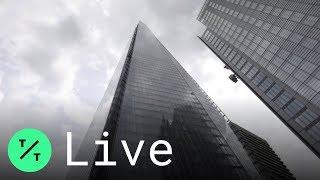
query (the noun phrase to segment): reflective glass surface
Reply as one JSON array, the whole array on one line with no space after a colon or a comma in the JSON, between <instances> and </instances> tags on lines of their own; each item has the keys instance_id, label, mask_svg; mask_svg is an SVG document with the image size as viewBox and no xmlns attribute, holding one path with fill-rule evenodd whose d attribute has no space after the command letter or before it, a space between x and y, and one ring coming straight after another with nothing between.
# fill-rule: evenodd
<instances>
[{"instance_id":1,"label":"reflective glass surface","mask_svg":"<svg viewBox=\"0 0 320 180\"><path fill-rule=\"evenodd\" d=\"M197 19L208 28L203 34L201 40L222 59L223 62L229 66L231 70L235 72L282 120L315 153L320 157L320 130L317 125L320 120L320 60L320 23L319 19L320 13L320 3L316 0L297 1L277 0L206 0ZM303 119L305 116L310 118Z\"/></svg>"},{"instance_id":2,"label":"reflective glass surface","mask_svg":"<svg viewBox=\"0 0 320 180\"><path fill-rule=\"evenodd\" d=\"M72 171L77 173L70 173L70 178L85 179L212 179L259 179L258 173L240 143L226 122L223 114L219 109L208 97L205 93L187 73L153 34L143 23L139 23L134 34L126 59L122 66L121 74L108 115L104 114L104 121L99 121L98 126L109 132L109 136L105 139L109 140L109 159L118 162L116 167L99 167L91 164L88 168L80 168ZM150 159L149 150L152 143L161 139L168 141L172 147L172 155L166 156L158 156L159 160L169 158L173 161L167 166L161 167L155 165ZM126 140L132 154L135 151L140 140L146 140L135 166L130 165L120 140ZM87 152L96 156L92 160L101 161L103 156L102 148L82 147L86 152L80 150L78 157L84 157ZM94 121L84 141L85 145L93 134L101 136L101 132L91 128L96 126ZM88 174L83 173L82 169L90 170ZM160 146L159 149L165 148Z\"/></svg>"}]
</instances>

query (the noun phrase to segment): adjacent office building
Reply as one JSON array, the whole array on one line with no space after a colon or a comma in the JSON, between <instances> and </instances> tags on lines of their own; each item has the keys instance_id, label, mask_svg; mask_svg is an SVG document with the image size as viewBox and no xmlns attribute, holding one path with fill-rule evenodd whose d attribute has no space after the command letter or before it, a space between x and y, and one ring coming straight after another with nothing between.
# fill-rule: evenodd
<instances>
[{"instance_id":1,"label":"adjacent office building","mask_svg":"<svg viewBox=\"0 0 320 180\"><path fill-rule=\"evenodd\" d=\"M224 62L227 68L232 70L269 108L319 157L320 157L320 67L320 45L319 41L320 37L320 0L206 0L197 19L207 27L200 39ZM236 81L235 76L232 76L231 80Z\"/></svg>"},{"instance_id":2,"label":"adjacent office building","mask_svg":"<svg viewBox=\"0 0 320 180\"><path fill-rule=\"evenodd\" d=\"M234 123L230 121L229 123L230 127L234 132L237 137L242 144L250 158L260 174L262 179L267 180L281 179L282 180L293 180L295 179L290 171L289 171L281 160L273 150L267 142L267 141L261 138L245 129Z\"/></svg>"},{"instance_id":3,"label":"adjacent office building","mask_svg":"<svg viewBox=\"0 0 320 180\"><path fill-rule=\"evenodd\" d=\"M88 160L90 166L80 167L71 167L67 179L173 179L260 179L260 175L235 135L228 125L224 115L179 63L143 23L138 23L125 55L120 61L86 135L75 160ZM160 167L153 164L149 156L149 150L152 143L161 139L168 141L172 147L172 155L157 158L164 159L170 158L171 162L168 166ZM113 167L94 166L94 161L101 161L103 157L102 147L95 145L94 141L101 139L108 140L109 146L109 160L116 161L117 165ZM130 165L124 150L121 144L121 140L126 140L133 155L140 140L146 140L135 166ZM104 131L110 132L108 137L101 136Z\"/></svg>"}]
</instances>

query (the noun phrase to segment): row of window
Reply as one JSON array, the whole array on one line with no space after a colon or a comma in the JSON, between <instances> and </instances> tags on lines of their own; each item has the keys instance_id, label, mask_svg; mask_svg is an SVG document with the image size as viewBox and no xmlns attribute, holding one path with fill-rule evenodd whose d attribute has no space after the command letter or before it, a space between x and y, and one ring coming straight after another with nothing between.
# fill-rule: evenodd
<instances>
[{"instance_id":1,"label":"row of window","mask_svg":"<svg viewBox=\"0 0 320 180\"><path fill-rule=\"evenodd\" d=\"M268 30L274 34L283 34L283 36L287 36L285 32L281 33L279 33L281 29L279 26L281 26L284 24L288 24L288 21L283 22L278 26L275 25L271 26L271 24L267 22L263 22L262 20L242 14L237 11L232 10L228 8L226 8L224 12L228 12L230 16L231 16L235 17L240 16L240 18L250 22L252 23L256 22L256 26L261 27L262 27L267 30ZM302 39L301 47L312 49L314 48L317 42L315 39L310 38L305 35L303 35L293 32L291 37L290 35L289 39L291 44L292 42L299 43ZM287 27L292 30L296 27L296 26L297 25L293 24ZM300 31L301 33L308 32L308 28L303 29L305 30ZM207 15L205 15L209 13L204 13L204 19L208 19ZM309 31L317 34L317 32L313 29ZM284 43L289 44L289 40ZM256 30L260 28L252 28ZM265 18L270 19L270 16ZM289 46L284 47L288 49ZM266 33L261 34L264 36L265 34ZM303 41L302 38L305 37ZM254 17L258 17L260 16L256 16ZM288 30L283 30L286 31Z\"/></svg>"},{"instance_id":2,"label":"row of window","mask_svg":"<svg viewBox=\"0 0 320 180\"><path fill-rule=\"evenodd\" d=\"M233 44L241 50L248 55L252 55L253 51L257 53L256 61L262 60L261 56L263 55L263 60L265 61L260 61L262 66L266 66L267 64L274 56L276 54L281 57L283 61L280 64L278 59L274 58L279 67L284 61L284 59L288 57L290 53L282 48L279 52L280 47L276 45L271 43L267 40L260 37L250 32L250 33L242 28L230 22L223 19L218 16L214 15L210 22L213 26L219 28L211 28L219 35L224 38L228 41ZM314 70L316 67L315 63L307 62L308 64L301 67L305 69L303 70L309 71ZM291 56L296 57L302 58L296 55ZM299 66L296 63L292 65ZM306 66L312 67L307 69ZM214 14L210 12L211 16ZM260 42L260 46L258 46Z\"/></svg>"},{"instance_id":3,"label":"row of window","mask_svg":"<svg viewBox=\"0 0 320 180\"><path fill-rule=\"evenodd\" d=\"M198 84L186 71L184 68L182 68L180 64L176 61L173 62L177 64L177 66L178 70L181 72L186 79L187 83L191 88L195 88L196 90L197 91L201 91L200 96L202 96L197 98L202 98L202 97L206 100L203 102L202 100L202 103L209 103L210 107L212 107L216 110L212 112L211 111L211 116L214 116L211 118L222 118L226 121L229 121L228 117L222 112L222 111L214 102L206 93Z\"/></svg>"},{"instance_id":4,"label":"row of window","mask_svg":"<svg viewBox=\"0 0 320 180\"><path fill-rule=\"evenodd\" d=\"M211 39L212 36L214 40L208 43L211 47L224 56L227 61L234 66L237 70L245 75L249 80L263 91L277 106L281 109L292 119L293 119L304 128L308 128L308 132L312 130L320 132L320 128L313 127L308 127L308 125L315 121L319 121L319 116L307 109L304 103L295 98L289 93L278 85L278 84L268 77L261 71L248 61L247 61L234 51L232 47L227 45L218 38L211 32L207 30L204 34L208 36L203 38L206 40ZM314 136L317 133L313 133L314 139L320 138ZM304 121L303 117L308 117Z\"/></svg>"},{"instance_id":5,"label":"row of window","mask_svg":"<svg viewBox=\"0 0 320 180\"><path fill-rule=\"evenodd\" d=\"M132 73L133 77L128 77L133 81L139 82L139 80L143 81L144 82L154 83L158 85L168 86L168 87L184 89L189 87L181 81L170 81L174 79L173 78L169 78L165 77L164 78L160 78L161 76L156 77L152 76L146 76L144 73L143 75L136 73L138 74L133 74ZM163 74L162 75L163 77Z\"/></svg>"},{"instance_id":6,"label":"row of window","mask_svg":"<svg viewBox=\"0 0 320 180\"><path fill-rule=\"evenodd\" d=\"M289 19L296 22L299 22L305 17L304 21L302 23L306 25L312 26L317 22L319 18L317 17L308 15L300 12L288 10L274 6L264 4L250 1L242 0L227 0L227 2L238 4L247 8L253 9L258 11L263 12L267 14L270 14L274 16L279 16L285 19ZM215 4L214 2L210 2L209 7L211 3L211 7L217 7L220 9L221 9L220 5Z\"/></svg>"},{"instance_id":7,"label":"row of window","mask_svg":"<svg viewBox=\"0 0 320 180\"><path fill-rule=\"evenodd\" d=\"M257 19L248 15L245 15L236 11L232 10L231 12L229 8L227 8L224 12L232 16L249 23L256 26L257 28L261 28L271 34L276 35L285 39L287 39L292 33L292 35L288 40L297 44L301 41L301 46L302 46L311 50L315 48L315 47L318 42L316 39L311 39L313 38L306 37L303 39L304 36L286 29L280 27L276 25L273 25L267 22L265 22L259 19ZM210 24L212 16L211 12L207 10L204 15L204 19L208 20L209 24Z\"/></svg>"},{"instance_id":8,"label":"row of window","mask_svg":"<svg viewBox=\"0 0 320 180\"><path fill-rule=\"evenodd\" d=\"M180 93L180 96L176 96L178 95L169 91L160 90L154 90L153 88L148 91L145 90L141 85L137 84L129 84L127 85L134 86L136 87L130 87L130 89L128 89L128 94L129 93L130 93L129 91L139 91L140 94L147 97L152 97L152 95L155 99L155 97L159 99L164 98L169 98L171 102L172 101L186 100L190 100L192 99L192 95L190 94L184 94Z\"/></svg>"},{"instance_id":9,"label":"row of window","mask_svg":"<svg viewBox=\"0 0 320 180\"><path fill-rule=\"evenodd\" d=\"M239 19L252 25L254 25L258 28L261 28L269 33L271 33L278 36L283 38L286 39L293 33L289 40L297 44L302 40L301 45L311 50L313 50L318 42L316 39L313 39L307 36L303 39L304 36L297 33L295 33L289 30L267 22L259 19L239 12L225 7L226 6L222 6L221 12L223 12L231 16ZM211 22L210 15L210 11L206 10L208 11L207 16L205 16L205 19L208 19L210 23ZM292 31L293 29L295 27L292 27Z\"/></svg>"},{"instance_id":10,"label":"row of window","mask_svg":"<svg viewBox=\"0 0 320 180\"><path fill-rule=\"evenodd\" d=\"M209 12L210 20L209 18L210 24L215 25L212 27L219 27L214 29L217 34L225 39L254 60L258 62L261 66L266 68L269 72L276 75L280 80L288 85L298 92L307 99L312 100L320 90L319 86L320 80L314 77L310 77L310 75L317 67L316 65L308 61L302 61L302 58L294 54L290 54L287 50L282 49L266 40L247 31L216 15L213 15L213 13ZM320 101L316 98L313 103L320 106ZM226 33L233 34L231 38ZM210 37L212 38L207 40L211 42L214 37ZM225 28L227 32L222 33Z\"/></svg>"},{"instance_id":11,"label":"row of window","mask_svg":"<svg viewBox=\"0 0 320 180\"><path fill-rule=\"evenodd\" d=\"M149 90L158 91L158 90L161 92L168 93L176 95L178 95L182 94L186 96L191 94L193 92L189 92L189 90L188 89L184 89L175 87L169 87L165 85L151 83L146 81L141 81L137 82L128 82L129 85L132 86L133 89L141 89L142 91L141 93Z\"/></svg>"},{"instance_id":12,"label":"row of window","mask_svg":"<svg viewBox=\"0 0 320 180\"><path fill-rule=\"evenodd\" d=\"M166 128L162 127L162 131L166 131L172 129L175 133L174 139L179 140L179 142L175 143L178 146L184 147L184 144L189 144L194 143L198 144L193 149L189 148L190 151L196 150L200 147L203 142L203 137L207 137L209 135L203 135L200 133L206 134L210 131L210 142L215 142L219 143L218 147L213 149L222 155L234 156L232 151L227 145L220 132L216 130L216 128L210 119L209 123L205 120L208 116L203 108L199 107L199 109L194 107L193 105L193 109L197 109L195 114L187 108L180 108L175 109L174 114L175 112L174 121L171 125ZM138 100L137 96L131 96L134 95L141 95L138 91L136 91L131 94L127 94L124 103L121 109L123 111L128 111L121 114L132 114L131 118L125 118L125 116L122 116L119 121L120 125L118 131L120 134L137 133L137 135L143 134L152 135L156 133L157 136L159 131L155 131L156 127L160 127L159 124L146 123L146 120L154 119L155 115L159 117L172 117L172 112L168 111L169 109L162 106L156 105L153 103L150 104L146 103L148 96L142 95L143 99L136 101ZM192 129L189 129L187 124L181 123L183 124L178 125L176 119L186 119L188 116L187 123L192 123L192 125ZM240 166L241 165L235 157L231 158L229 162L224 162L228 165ZM133 97L133 106L125 103L131 98L128 97ZM127 85L127 90L131 91L131 85L129 82ZM179 107L180 102L171 103ZM130 123L130 120L133 116L137 118ZM188 155L184 154L181 158L188 158ZM198 116L201 115L203 119L200 122ZM146 114L150 118L141 118L141 116L146 116ZM138 90L143 90L143 87L137 87ZM165 97L161 100L167 100L172 98L165 98ZM190 104L185 101L180 104ZM196 105L199 103L191 102L192 104ZM212 145L209 143L205 143L210 146ZM166 105L169 106L172 108L169 104ZM205 148L201 148L202 151ZM186 117L186 112L188 114ZM195 124L192 122L197 122ZM153 90L149 90L153 92Z\"/></svg>"}]
</instances>

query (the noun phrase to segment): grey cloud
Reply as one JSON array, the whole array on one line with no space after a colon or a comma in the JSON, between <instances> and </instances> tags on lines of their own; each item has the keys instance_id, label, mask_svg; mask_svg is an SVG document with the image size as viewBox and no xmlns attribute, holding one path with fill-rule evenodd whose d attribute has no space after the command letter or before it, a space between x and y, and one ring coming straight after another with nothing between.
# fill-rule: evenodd
<instances>
[{"instance_id":1,"label":"grey cloud","mask_svg":"<svg viewBox=\"0 0 320 180\"><path fill-rule=\"evenodd\" d=\"M79 26L76 21L75 21L73 17L68 17L61 21L57 27L57 32L58 36L61 41L61 43L70 43L70 42L74 43L80 40L81 36L81 31Z\"/></svg>"},{"instance_id":2,"label":"grey cloud","mask_svg":"<svg viewBox=\"0 0 320 180\"><path fill-rule=\"evenodd\" d=\"M34 38L38 39L38 41L43 41L43 44L45 44L49 45L53 43L58 45L62 47L67 46L71 43L75 43L80 41L81 37L81 28L77 20L80 20L76 17L72 16L66 16L61 19L60 18L58 22L52 23L48 23L40 21L29 21L29 23L28 24L33 33Z\"/></svg>"},{"instance_id":3,"label":"grey cloud","mask_svg":"<svg viewBox=\"0 0 320 180\"><path fill-rule=\"evenodd\" d=\"M89 123L109 81L113 71L137 23L141 20L146 23L166 47L218 104L232 120L268 140L297 177L318 177L319 173L314 167L319 167L320 163L290 131L240 82L235 84L228 80L229 71L224 70L221 62L197 38L203 28L196 19L199 10L204 0L111 0L89 1L83 0L69 1L55 0L51 1L33 0L25 2L13 0L2 2L0 9L0 23L8 25L0 28L0 69L3 73L0 88L4 98L0 102L0 117L11 120L7 122L0 122L3 128L2 132L12 132L25 123L27 118L35 127L37 122L55 139L59 152L63 153L59 158L63 158L65 140L63 135L68 129L73 131L78 144ZM303 172L299 161L309 165L308 176ZM255 114L243 113L255 109ZM305 157L295 156L299 153ZM7 136L2 135L2 141Z\"/></svg>"},{"instance_id":4,"label":"grey cloud","mask_svg":"<svg viewBox=\"0 0 320 180\"><path fill-rule=\"evenodd\" d=\"M36 21L31 21L25 24L28 28L27 32L29 33L29 41L24 41L20 42L22 47L15 52L16 58L20 59L21 66L26 65L32 72L36 74L41 78L42 82L41 87L51 91L56 91L56 89L63 85L64 79L65 77L61 70L56 67L56 63L59 58L64 58L64 54L66 51L68 55L68 53L74 51L82 39L80 27L76 21L73 16L68 16L53 24L40 22ZM70 59L66 59L65 61L70 61Z\"/></svg>"}]
</instances>

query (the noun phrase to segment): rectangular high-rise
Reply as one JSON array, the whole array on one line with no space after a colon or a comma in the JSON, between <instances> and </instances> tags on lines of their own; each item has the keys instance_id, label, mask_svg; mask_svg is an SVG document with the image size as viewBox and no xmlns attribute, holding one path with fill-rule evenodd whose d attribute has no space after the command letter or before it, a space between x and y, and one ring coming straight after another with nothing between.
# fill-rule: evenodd
<instances>
[{"instance_id":1,"label":"rectangular high-rise","mask_svg":"<svg viewBox=\"0 0 320 180\"><path fill-rule=\"evenodd\" d=\"M206 26L207 28L200 39L225 63L227 68L232 70L282 121L286 125L320 158L320 61L320 22L319 18L320 14L320 0L314 0L206 0L198 16L198 20Z\"/></svg>"},{"instance_id":2,"label":"rectangular high-rise","mask_svg":"<svg viewBox=\"0 0 320 180\"><path fill-rule=\"evenodd\" d=\"M257 169L263 180L273 180L277 179L286 180L295 180L292 174L286 167L278 156L273 150L270 146L267 141L254 134L238 125L230 121L229 123L230 127L238 138L241 143Z\"/></svg>"},{"instance_id":3,"label":"rectangular high-rise","mask_svg":"<svg viewBox=\"0 0 320 180\"><path fill-rule=\"evenodd\" d=\"M72 167L66 179L160 179L261 179L258 172L235 135L228 125L223 114L178 62L143 23L139 23L135 31L125 56L119 63L93 120L76 157L77 161L88 160L90 166L82 167ZM160 139L168 141L172 147L172 155L168 156L172 161L168 166L160 167L152 163L149 156L149 150L152 143ZM109 160L116 161L117 165L113 167L107 166L103 167L94 165L94 161L101 161L103 156L102 146L95 145L94 141L100 139L108 140L109 146ZM146 140L135 166L130 165L124 150L121 144L121 140L126 140L133 155L140 140ZM109 133L108 137L101 136L105 130Z\"/></svg>"}]
</instances>

